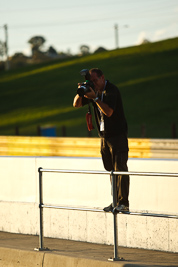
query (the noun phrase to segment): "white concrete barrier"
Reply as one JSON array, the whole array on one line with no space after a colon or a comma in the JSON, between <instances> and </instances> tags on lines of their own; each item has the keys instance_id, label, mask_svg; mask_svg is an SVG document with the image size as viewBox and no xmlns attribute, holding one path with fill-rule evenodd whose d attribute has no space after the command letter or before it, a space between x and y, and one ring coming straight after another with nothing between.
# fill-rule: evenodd
<instances>
[{"instance_id":1,"label":"white concrete barrier","mask_svg":"<svg viewBox=\"0 0 178 267\"><path fill-rule=\"evenodd\" d=\"M35 234L39 234L39 193L38 168L59 169L92 170L104 170L101 158L49 157L17 157L7 156L5 157L0 157L0 219L0 230L14 233ZM112 202L110 183L110 177L106 175L43 173L43 192L45 204L72 206L77 206L93 208L102 208ZM109 244L113 244L113 227L112 214L80 211L49 209L44 209L44 236L99 243ZM178 219L163 218L143 217L120 214L118 217L118 235L119 245L124 246L178 252ZM178 184L178 178L174 177L161 177L131 176L130 181L130 210L137 211L171 214L178 214L178 196L177 192ZM129 159L128 164L130 171L145 172L165 172L178 173L178 160L140 159Z\"/></svg>"}]
</instances>

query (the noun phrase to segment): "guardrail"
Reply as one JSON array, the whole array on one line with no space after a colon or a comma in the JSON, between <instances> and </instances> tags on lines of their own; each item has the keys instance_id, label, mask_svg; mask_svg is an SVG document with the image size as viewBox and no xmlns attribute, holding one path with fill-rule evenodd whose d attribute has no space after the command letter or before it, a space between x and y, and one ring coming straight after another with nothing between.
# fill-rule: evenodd
<instances>
[{"instance_id":1,"label":"guardrail","mask_svg":"<svg viewBox=\"0 0 178 267\"><path fill-rule=\"evenodd\" d=\"M45 250L49 250L48 248L44 248L44 243L43 220L43 208L52 208L61 209L76 210L83 211L100 212L104 212L103 210L97 209L86 208L70 207L61 206L45 205L43 202L43 178L42 173L45 172L62 173L66 173L91 174L95 174L110 175L110 178L112 182L113 202L113 207L116 207L117 203L116 198L116 175L127 175L150 176L173 177L178 177L178 173L169 173L147 172L128 172L110 171L112 172L104 171L94 171L78 170L74 170L52 169L43 169L41 166L38 170L39 174L39 209L40 227L39 244L39 248L35 248L35 250L41 251ZM107 260L114 261L119 261L124 259L119 257L118 256L118 244L117 221L117 213L114 208L112 212L113 216L114 239L114 258L111 258ZM178 219L178 215L166 214L147 213L137 212L133 212L127 211L129 212L123 212L119 214L122 214L142 216L149 216L156 217L169 218Z\"/></svg>"},{"instance_id":2,"label":"guardrail","mask_svg":"<svg viewBox=\"0 0 178 267\"><path fill-rule=\"evenodd\" d=\"M84 157L101 157L100 152L100 138L92 138L63 137L39 137L17 136L0 136L0 155L5 156L61 156ZM129 158L165 158L178 159L178 139L159 139L137 138L128 138L129 146Z\"/></svg>"}]
</instances>

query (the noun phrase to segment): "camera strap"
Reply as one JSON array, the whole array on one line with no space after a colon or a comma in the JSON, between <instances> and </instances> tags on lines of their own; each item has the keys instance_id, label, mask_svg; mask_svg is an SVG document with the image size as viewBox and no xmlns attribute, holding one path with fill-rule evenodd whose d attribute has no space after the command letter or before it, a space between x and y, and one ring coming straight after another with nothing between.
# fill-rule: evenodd
<instances>
[{"instance_id":1,"label":"camera strap","mask_svg":"<svg viewBox=\"0 0 178 267\"><path fill-rule=\"evenodd\" d=\"M89 131L93 130L94 128L93 124L92 123L92 117L90 104L88 104L88 111L86 115L87 126Z\"/></svg>"},{"instance_id":2,"label":"camera strap","mask_svg":"<svg viewBox=\"0 0 178 267\"><path fill-rule=\"evenodd\" d=\"M100 108L98 106L98 109L100 113L101 120L100 121L100 132L103 132L105 127L104 126L104 115ZM105 85L102 92L101 97L101 99L99 100L103 101L103 98L106 86L107 82L108 81L105 81Z\"/></svg>"}]
</instances>

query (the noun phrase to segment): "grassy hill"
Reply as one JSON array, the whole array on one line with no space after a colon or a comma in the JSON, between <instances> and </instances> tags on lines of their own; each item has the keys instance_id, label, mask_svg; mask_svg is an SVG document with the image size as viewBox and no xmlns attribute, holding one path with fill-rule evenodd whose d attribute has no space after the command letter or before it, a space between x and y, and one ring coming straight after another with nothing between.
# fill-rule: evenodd
<instances>
[{"instance_id":1,"label":"grassy hill","mask_svg":"<svg viewBox=\"0 0 178 267\"><path fill-rule=\"evenodd\" d=\"M129 127L129 137L141 137L141 127L144 126L146 130L145 137L156 138L172 138L171 128L173 123L175 123L178 131L178 47L178 38L132 47L125 48L82 57L77 57L65 60L60 60L41 65L29 66L22 69L9 71L0 73L0 135L15 135L15 126L19 126L20 135L37 135L37 126L54 125L57 127L57 135L61 136L61 130L62 126L66 126L67 132L67 136L88 136L86 125L85 116L87 111L87 107L75 109L72 105L77 88L77 83L83 81L83 77L79 73L81 69L86 68L99 67L104 71L105 77L118 86L122 95L125 111ZM97 136L96 130L94 130L91 136Z\"/></svg>"}]
</instances>

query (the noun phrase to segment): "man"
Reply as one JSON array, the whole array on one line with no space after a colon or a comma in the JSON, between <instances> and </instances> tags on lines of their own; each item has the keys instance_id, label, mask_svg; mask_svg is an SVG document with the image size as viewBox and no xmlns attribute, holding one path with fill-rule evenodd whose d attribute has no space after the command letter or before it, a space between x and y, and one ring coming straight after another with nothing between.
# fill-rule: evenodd
<instances>
[{"instance_id":1,"label":"man","mask_svg":"<svg viewBox=\"0 0 178 267\"><path fill-rule=\"evenodd\" d=\"M93 106L98 133L101 138L101 153L104 166L107 171L115 170L116 171L128 171L127 163L128 157L128 150L127 127L127 123L125 118L121 96L119 91L117 87L105 79L103 72L99 68L94 68L89 70L90 75L90 79L94 85L94 91L92 88L82 97L77 94L74 99L73 106L76 107L82 107L90 102ZM104 211L108 212L113 210L115 208L116 212L129 211L129 203L128 199L129 193L129 176L125 175L121 176L120 175L116 177L117 189L117 205L116 207L112 207L112 204L104 208Z\"/></svg>"}]
</instances>

